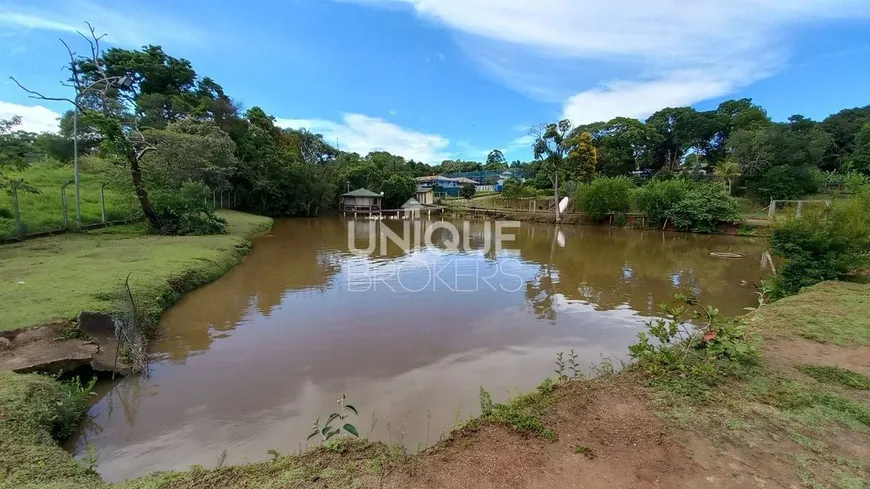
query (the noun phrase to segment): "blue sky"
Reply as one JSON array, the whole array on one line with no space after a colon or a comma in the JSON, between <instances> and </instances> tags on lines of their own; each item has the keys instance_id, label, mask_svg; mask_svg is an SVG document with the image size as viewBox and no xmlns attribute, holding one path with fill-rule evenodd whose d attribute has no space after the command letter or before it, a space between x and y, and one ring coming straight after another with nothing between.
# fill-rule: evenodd
<instances>
[{"instance_id":1,"label":"blue sky","mask_svg":"<svg viewBox=\"0 0 870 489\"><path fill-rule=\"evenodd\" d=\"M65 105L31 100L7 79L13 75L31 88L61 96L66 90L58 84L67 55L57 37L69 40L79 50L87 49L74 32L88 20L107 35L107 46L135 48L148 43L162 45L170 54L191 60L198 73L212 77L247 108L258 104L287 127L305 126L350 151L385 150L434 164L446 158L483 159L491 149L501 148L509 159L530 159L528 126L566 117L579 124L619 116L644 118L664 106L692 105L705 110L728 98L751 97L779 121L796 112L818 120L843 108L870 104L870 5L867 0L615 0L600 2L577 0L304 0L228 2L201 1L98 2L94 0L45 1L0 2L0 119L21 114L28 130L52 130Z\"/></svg>"}]
</instances>

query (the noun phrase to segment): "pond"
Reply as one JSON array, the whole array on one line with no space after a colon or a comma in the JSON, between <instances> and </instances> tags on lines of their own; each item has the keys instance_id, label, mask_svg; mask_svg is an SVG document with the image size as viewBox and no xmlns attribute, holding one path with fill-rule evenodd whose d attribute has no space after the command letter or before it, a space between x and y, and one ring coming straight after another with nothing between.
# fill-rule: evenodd
<instances>
[{"instance_id":1,"label":"pond","mask_svg":"<svg viewBox=\"0 0 870 489\"><path fill-rule=\"evenodd\" d=\"M755 286L766 272L761 267L762 242L748 238L665 233L612 228L526 223L502 231L515 239L503 239L499 250L488 241L496 232L489 222L456 223L462 243L459 250L449 247L451 234L441 221L422 218L421 245L407 250L392 242L369 257L353 253L348 242L349 226L355 232L353 246L365 249L370 221L348 221L337 218L277 220L271 232L258 238L242 264L217 281L187 295L162 317L149 375L104 383L78 435L68 442L68 449L81 454L89 443L99 452L99 471L106 480L117 481L155 470L185 469L196 463L212 467L226 450L226 463L267 460L271 449L286 453L302 448L316 418L329 416L343 393L360 412L352 421L363 436L416 448L435 443L459 421L477 413L479 388L485 387L497 402L531 389L552 373L557 352L573 349L583 367L606 361L618 366L627 359L626 350L650 318L659 314L658 305L684 289L693 291L703 303L718 307L723 315L737 315L755 302ZM404 222L387 220L381 224L401 236ZM711 257L711 252L737 253L741 258ZM376 244L390 232L377 227Z\"/></svg>"}]
</instances>

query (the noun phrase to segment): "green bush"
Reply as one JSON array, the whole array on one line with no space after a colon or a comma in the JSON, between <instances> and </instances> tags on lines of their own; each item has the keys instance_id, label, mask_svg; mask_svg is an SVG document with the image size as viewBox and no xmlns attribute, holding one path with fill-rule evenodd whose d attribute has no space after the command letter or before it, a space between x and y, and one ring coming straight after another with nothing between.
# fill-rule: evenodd
<instances>
[{"instance_id":1,"label":"green bush","mask_svg":"<svg viewBox=\"0 0 870 489\"><path fill-rule=\"evenodd\" d=\"M626 177L620 176L618 177L605 177L597 178L591 182L580 187L576 200L580 211L596 219L600 220L612 212L619 213L629 212L631 205L631 199L632 181Z\"/></svg>"},{"instance_id":2,"label":"green bush","mask_svg":"<svg viewBox=\"0 0 870 489\"><path fill-rule=\"evenodd\" d=\"M671 218L673 208L684 199L689 190L690 186L685 180L653 180L646 185L632 190L632 202L634 209L643 214L649 219L661 225L665 220Z\"/></svg>"},{"instance_id":3,"label":"green bush","mask_svg":"<svg viewBox=\"0 0 870 489\"><path fill-rule=\"evenodd\" d=\"M514 178L510 178L503 183L502 193L502 197L509 200L516 200L526 198L531 198L536 196L537 192L535 188L522 182L518 179Z\"/></svg>"},{"instance_id":4,"label":"green bush","mask_svg":"<svg viewBox=\"0 0 870 489\"><path fill-rule=\"evenodd\" d=\"M647 322L647 331L638 334L638 343L629 346L629 355L637 361L639 366L659 382L672 383L670 387L688 391L704 391L728 376L741 376L759 362L758 344L760 339L747 332L746 326L741 320L731 320L720 316L717 308L701 306L693 294L677 294L673 302L659 306L667 317ZM679 385L689 380L689 385Z\"/></svg>"},{"instance_id":5,"label":"green bush","mask_svg":"<svg viewBox=\"0 0 870 489\"><path fill-rule=\"evenodd\" d=\"M728 194L728 190L719 183L699 183L692 186L688 191L685 196L671 211L671 217L677 229L694 232L711 233L716 231L716 225L720 222L736 222L739 218L736 200Z\"/></svg>"},{"instance_id":6,"label":"green bush","mask_svg":"<svg viewBox=\"0 0 870 489\"><path fill-rule=\"evenodd\" d=\"M810 168L799 166L779 165L766 170L758 180L748 184L750 192L761 201L796 199L817 192L820 184L820 178L816 176Z\"/></svg>"},{"instance_id":7,"label":"green bush","mask_svg":"<svg viewBox=\"0 0 870 489\"><path fill-rule=\"evenodd\" d=\"M779 297L796 293L802 288L822 281L839 279L846 275L860 271L870 266L870 186L866 185L853 189L853 198L839 205L806 211L801 218L794 218L775 228L770 241L771 248L774 254L787 260L774 280L774 295Z\"/></svg>"},{"instance_id":8,"label":"green bush","mask_svg":"<svg viewBox=\"0 0 870 489\"><path fill-rule=\"evenodd\" d=\"M150 192L151 201L160 222L159 234L176 235L203 235L224 234L226 230L226 221L215 215L208 201L212 191L202 182L187 181L178 189L157 189Z\"/></svg>"},{"instance_id":9,"label":"green bush","mask_svg":"<svg viewBox=\"0 0 870 489\"><path fill-rule=\"evenodd\" d=\"M476 192L476 188L475 184L470 183L466 183L461 186L459 194L462 198L469 199L474 196Z\"/></svg>"}]
</instances>

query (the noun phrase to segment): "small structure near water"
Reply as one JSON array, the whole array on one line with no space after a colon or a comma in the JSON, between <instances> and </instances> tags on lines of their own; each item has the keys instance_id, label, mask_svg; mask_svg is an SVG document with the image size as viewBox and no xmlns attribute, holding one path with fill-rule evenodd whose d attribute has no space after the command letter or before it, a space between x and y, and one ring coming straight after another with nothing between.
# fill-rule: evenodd
<instances>
[{"instance_id":1,"label":"small structure near water","mask_svg":"<svg viewBox=\"0 0 870 489\"><path fill-rule=\"evenodd\" d=\"M382 195L363 188L355 190L342 195L342 210L348 212L355 212L359 211L372 212L380 212L382 209Z\"/></svg>"},{"instance_id":2,"label":"small structure near water","mask_svg":"<svg viewBox=\"0 0 870 489\"><path fill-rule=\"evenodd\" d=\"M401 208L406 218L420 218L420 212L424 207L417 199L412 197L401 206Z\"/></svg>"},{"instance_id":3,"label":"small structure near water","mask_svg":"<svg viewBox=\"0 0 870 489\"><path fill-rule=\"evenodd\" d=\"M434 205L435 201L433 188L421 188L417 190L415 196L416 200L421 204L426 205Z\"/></svg>"}]
</instances>

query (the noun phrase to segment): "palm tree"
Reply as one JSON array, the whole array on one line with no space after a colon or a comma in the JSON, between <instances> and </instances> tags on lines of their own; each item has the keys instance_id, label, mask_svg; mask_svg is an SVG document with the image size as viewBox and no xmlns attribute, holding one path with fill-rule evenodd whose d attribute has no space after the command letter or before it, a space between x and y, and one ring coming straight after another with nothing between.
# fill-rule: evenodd
<instances>
[{"instance_id":1,"label":"palm tree","mask_svg":"<svg viewBox=\"0 0 870 489\"><path fill-rule=\"evenodd\" d=\"M715 167L714 176L727 183L728 185L729 194L732 194L732 181L741 175L739 165L735 162L731 160L727 160L720 163Z\"/></svg>"}]
</instances>

